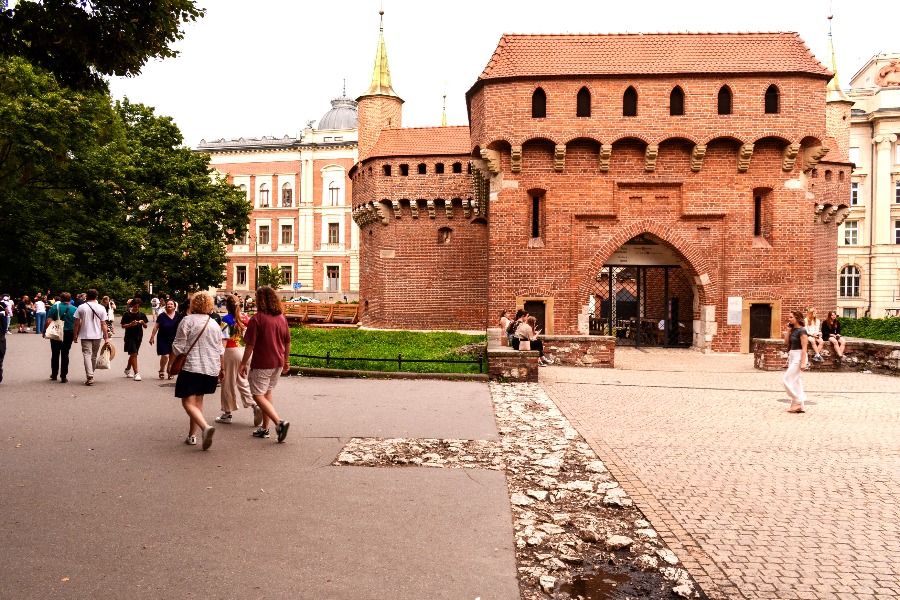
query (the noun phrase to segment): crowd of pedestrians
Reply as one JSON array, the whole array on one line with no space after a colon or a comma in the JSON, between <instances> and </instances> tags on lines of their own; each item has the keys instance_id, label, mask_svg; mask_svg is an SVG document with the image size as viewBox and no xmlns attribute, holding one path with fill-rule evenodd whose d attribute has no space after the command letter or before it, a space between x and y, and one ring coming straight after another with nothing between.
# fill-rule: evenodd
<instances>
[{"instance_id":1,"label":"crowd of pedestrians","mask_svg":"<svg viewBox=\"0 0 900 600\"><path fill-rule=\"evenodd\" d=\"M159 358L159 379L175 379L175 396L180 399L189 420L185 444L201 444L204 451L212 444L215 426L207 423L202 413L204 398L220 389L222 414L214 422L230 424L239 401L243 407L252 409L254 414L254 438L269 438L272 424L279 443L284 442L290 425L275 410L273 393L279 377L289 371L290 335L282 304L273 288L264 286L258 289L253 299L230 295L215 298L207 292L194 293L181 307L170 297L154 297L150 304L153 327L148 340ZM94 386L99 359L108 360L116 355L110 340L115 331L115 302L106 295L98 302L98 290L90 289L74 298L67 292L62 292L50 303L48 294L36 293L33 300L24 295L16 304L4 295L0 301L0 383L3 379L3 361L6 351L6 338L13 315L18 318L18 332L43 334L56 320L63 323L61 340L50 337L50 380L69 383L69 356L72 345L80 345L85 373L84 386ZM141 382L139 356L145 330L151 325L140 297L129 299L119 324L123 333L123 350L127 357L123 374L132 381ZM258 307L256 314L249 318L240 307L250 305ZM223 319L217 311L220 299L228 311ZM101 360L100 369L107 368Z\"/></svg>"}]
</instances>

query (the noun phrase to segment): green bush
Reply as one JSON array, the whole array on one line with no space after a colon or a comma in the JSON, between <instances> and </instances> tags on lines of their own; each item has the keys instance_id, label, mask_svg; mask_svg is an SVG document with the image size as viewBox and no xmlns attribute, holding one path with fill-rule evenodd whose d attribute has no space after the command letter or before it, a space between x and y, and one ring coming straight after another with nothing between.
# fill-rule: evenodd
<instances>
[{"instance_id":1,"label":"green bush","mask_svg":"<svg viewBox=\"0 0 900 600\"><path fill-rule=\"evenodd\" d=\"M839 317L839 321L841 325L841 331L844 336L886 341L900 342L900 318L896 317L892 318L876 319L868 317L864 317L856 319L843 317Z\"/></svg>"},{"instance_id":2,"label":"green bush","mask_svg":"<svg viewBox=\"0 0 900 600\"><path fill-rule=\"evenodd\" d=\"M408 360L477 360L479 355L483 355L483 350L467 348L461 352L462 347L486 342L486 335L470 335L447 332L374 331L344 328L329 329L323 328L291 327L292 341L291 354L323 357L330 352L332 358L327 364L325 359L291 357L291 364L296 366L340 369L394 372L398 370L398 353L403 357L401 370L405 372L456 373L479 373L479 364L427 363L409 363ZM359 360L345 360L349 358L367 358L390 359L390 363ZM485 360L481 371L487 373Z\"/></svg>"}]
</instances>

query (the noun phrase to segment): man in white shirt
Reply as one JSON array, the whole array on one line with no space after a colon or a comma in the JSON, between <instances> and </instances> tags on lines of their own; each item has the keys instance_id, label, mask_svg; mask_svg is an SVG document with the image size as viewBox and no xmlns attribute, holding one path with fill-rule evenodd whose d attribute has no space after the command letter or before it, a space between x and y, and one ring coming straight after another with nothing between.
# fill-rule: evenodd
<instances>
[{"instance_id":1,"label":"man in white shirt","mask_svg":"<svg viewBox=\"0 0 900 600\"><path fill-rule=\"evenodd\" d=\"M161 303L160 299L156 296L151 298L151 310L154 322L158 317L159 312Z\"/></svg>"},{"instance_id":2,"label":"man in white shirt","mask_svg":"<svg viewBox=\"0 0 900 600\"><path fill-rule=\"evenodd\" d=\"M80 338L86 376L85 385L94 385L94 372L99 351L103 344L109 340L106 324L106 310L97 303L98 293L96 289L89 289L86 293L87 301L78 307L75 316L74 337L73 342L77 344Z\"/></svg>"}]
</instances>

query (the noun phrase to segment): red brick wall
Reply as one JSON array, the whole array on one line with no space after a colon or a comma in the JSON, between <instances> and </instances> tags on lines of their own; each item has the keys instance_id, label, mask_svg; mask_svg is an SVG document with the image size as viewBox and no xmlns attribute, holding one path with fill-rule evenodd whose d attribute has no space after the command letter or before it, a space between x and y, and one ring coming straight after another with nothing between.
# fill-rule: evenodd
<instances>
[{"instance_id":1,"label":"red brick wall","mask_svg":"<svg viewBox=\"0 0 900 600\"><path fill-rule=\"evenodd\" d=\"M382 129L402 127L402 100L396 97L382 96L363 96L358 99L358 155L360 160L364 159L375 144Z\"/></svg>"}]
</instances>

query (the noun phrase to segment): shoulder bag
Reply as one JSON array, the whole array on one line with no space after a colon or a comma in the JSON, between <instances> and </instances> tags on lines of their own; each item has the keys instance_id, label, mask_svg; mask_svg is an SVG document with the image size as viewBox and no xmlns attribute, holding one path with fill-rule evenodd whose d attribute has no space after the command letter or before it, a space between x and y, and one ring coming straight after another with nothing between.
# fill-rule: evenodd
<instances>
[{"instance_id":1,"label":"shoulder bag","mask_svg":"<svg viewBox=\"0 0 900 600\"><path fill-rule=\"evenodd\" d=\"M212 318L208 318L208 319L194 341L185 353L178 355L170 361L168 368L169 375L171 376L179 374L184 366L187 356L199 340Z\"/></svg>"},{"instance_id":2,"label":"shoulder bag","mask_svg":"<svg viewBox=\"0 0 900 600\"><path fill-rule=\"evenodd\" d=\"M66 309L66 315L63 315L61 307L63 303L59 303L55 307L57 311L57 318L52 321L46 328L44 333L44 337L51 340L60 341L64 340L64 335L65 317L68 312L68 305Z\"/></svg>"}]
</instances>

